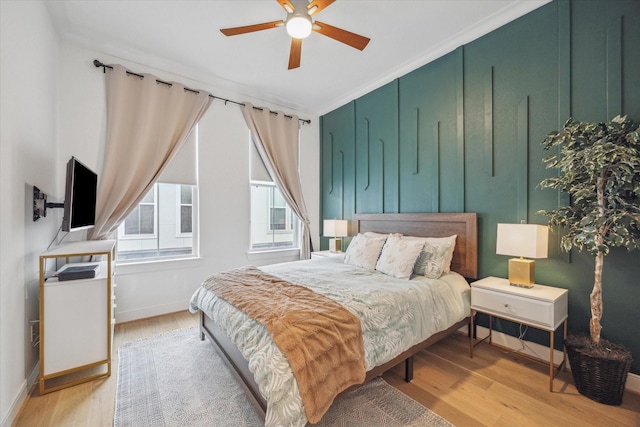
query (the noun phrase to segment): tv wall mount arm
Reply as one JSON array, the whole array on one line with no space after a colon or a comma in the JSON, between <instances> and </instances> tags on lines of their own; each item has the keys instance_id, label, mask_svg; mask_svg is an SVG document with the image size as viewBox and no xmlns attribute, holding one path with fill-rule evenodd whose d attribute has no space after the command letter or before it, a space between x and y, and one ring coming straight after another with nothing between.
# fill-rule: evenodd
<instances>
[{"instance_id":1,"label":"tv wall mount arm","mask_svg":"<svg viewBox=\"0 0 640 427\"><path fill-rule=\"evenodd\" d=\"M36 221L42 217L46 217L46 208L64 208L64 203L57 203L47 202L47 194L41 192L39 188L33 185L33 221Z\"/></svg>"}]
</instances>

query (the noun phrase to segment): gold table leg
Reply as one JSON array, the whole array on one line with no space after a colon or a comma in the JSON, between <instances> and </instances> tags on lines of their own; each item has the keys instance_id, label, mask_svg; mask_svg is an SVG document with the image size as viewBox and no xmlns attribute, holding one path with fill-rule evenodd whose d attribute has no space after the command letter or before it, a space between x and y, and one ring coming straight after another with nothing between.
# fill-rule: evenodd
<instances>
[{"instance_id":1,"label":"gold table leg","mask_svg":"<svg viewBox=\"0 0 640 427\"><path fill-rule=\"evenodd\" d=\"M549 374L550 379L549 382L549 388L550 392L553 392L554 367L554 335L555 331L551 331L550 334L550 353Z\"/></svg>"}]
</instances>

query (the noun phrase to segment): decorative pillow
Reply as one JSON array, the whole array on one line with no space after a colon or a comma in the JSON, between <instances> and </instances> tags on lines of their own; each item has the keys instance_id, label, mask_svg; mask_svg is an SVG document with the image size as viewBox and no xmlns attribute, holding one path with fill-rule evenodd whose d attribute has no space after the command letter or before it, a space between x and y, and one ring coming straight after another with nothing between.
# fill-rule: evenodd
<instances>
[{"instance_id":1,"label":"decorative pillow","mask_svg":"<svg viewBox=\"0 0 640 427\"><path fill-rule=\"evenodd\" d=\"M418 275L423 275L428 278L437 279L444 273L450 272L450 266L455 246L456 235L444 238L425 238L425 243L421 253L415 265L414 273Z\"/></svg>"},{"instance_id":2,"label":"decorative pillow","mask_svg":"<svg viewBox=\"0 0 640 427\"><path fill-rule=\"evenodd\" d=\"M418 240L404 239L400 234L391 234L386 240L379 258L376 265L376 270L388 275L407 280L410 278L417 260L421 253L424 243Z\"/></svg>"},{"instance_id":3,"label":"decorative pillow","mask_svg":"<svg viewBox=\"0 0 640 427\"><path fill-rule=\"evenodd\" d=\"M350 264L369 269L375 269L376 264L381 251L387 237L386 235L379 237L370 237L362 234L359 234L353 238L346 252L344 263Z\"/></svg>"},{"instance_id":4,"label":"decorative pillow","mask_svg":"<svg viewBox=\"0 0 640 427\"><path fill-rule=\"evenodd\" d=\"M368 231L370 232L365 232L364 235L368 237L382 237L386 239L389 235L388 233L386 234L374 232L372 232ZM400 233L399 235L401 235Z\"/></svg>"},{"instance_id":5,"label":"decorative pillow","mask_svg":"<svg viewBox=\"0 0 640 427\"><path fill-rule=\"evenodd\" d=\"M435 238L431 237L427 238L427 243L440 243L448 245L448 251L445 262L445 267L443 273L447 273L451 272L450 267L454 252L456 243L457 235L452 235L452 236L440 238Z\"/></svg>"}]
</instances>

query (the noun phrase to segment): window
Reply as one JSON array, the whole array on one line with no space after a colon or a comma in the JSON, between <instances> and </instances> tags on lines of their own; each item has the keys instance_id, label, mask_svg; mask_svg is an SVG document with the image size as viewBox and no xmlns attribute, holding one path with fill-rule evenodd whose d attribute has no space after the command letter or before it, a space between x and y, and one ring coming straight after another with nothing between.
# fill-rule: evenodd
<instances>
[{"instance_id":1,"label":"window","mask_svg":"<svg viewBox=\"0 0 640 427\"><path fill-rule=\"evenodd\" d=\"M124 236L135 236L142 235L147 236L156 234L156 230L155 226L156 220L156 206L155 202L156 198L156 186L148 193L134 210L127 218L124 222Z\"/></svg>"},{"instance_id":2,"label":"window","mask_svg":"<svg viewBox=\"0 0 640 427\"><path fill-rule=\"evenodd\" d=\"M178 257L193 255L193 241L194 207L195 186L182 184L156 183L147 195L118 228L118 260L136 260L163 257Z\"/></svg>"},{"instance_id":3,"label":"window","mask_svg":"<svg viewBox=\"0 0 640 427\"><path fill-rule=\"evenodd\" d=\"M196 125L170 163L163 171L157 182L120 226L117 231L117 261L142 260L152 258L177 258L196 255L197 241L197 180L198 126Z\"/></svg>"},{"instance_id":4,"label":"window","mask_svg":"<svg viewBox=\"0 0 640 427\"><path fill-rule=\"evenodd\" d=\"M270 186L268 197L270 207L269 208L269 231L276 231L293 230L293 226L292 219L293 213L292 213L280 192L275 186Z\"/></svg>"},{"instance_id":5,"label":"window","mask_svg":"<svg viewBox=\"0 0 640 427\"><path fill-rule=\"evenodd\" d=\"M192 226L193 204L192 202L193 198L193 186L187 185L181 185L179 195L179 234L188 234L192 233Z\"/></svg>"},{"instance_id":6,"label":"window","mask_svg":"<svg viewBox=\"0 0 640 427\"><path fill-rule=\"evenodd\" d=\"M296 248L298 244L298 220L273 182L258 181L251 181L251 250L264 250L286 248Z\"/></svg>"}]
</instances>

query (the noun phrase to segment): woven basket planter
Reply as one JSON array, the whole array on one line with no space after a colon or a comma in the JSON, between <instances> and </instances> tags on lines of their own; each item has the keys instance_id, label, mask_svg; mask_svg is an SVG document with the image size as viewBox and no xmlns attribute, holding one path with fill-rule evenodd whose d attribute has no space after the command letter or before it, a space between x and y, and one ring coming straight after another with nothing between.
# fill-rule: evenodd
<instances>
[{"instance_id":1,"label":"woven basket planter","mask_svg":"<svg viewBox=\"0 0 640 427\"><path fill-rule=\"evenodd\" d=\"M632 361L631 352L625 347L601 340L599 348L594 348L588 337L568 337L565 341L569 362L576 387L581 394L597 402L609 405L621 405L627 377Z\"/></svg>"}]
</instances>

